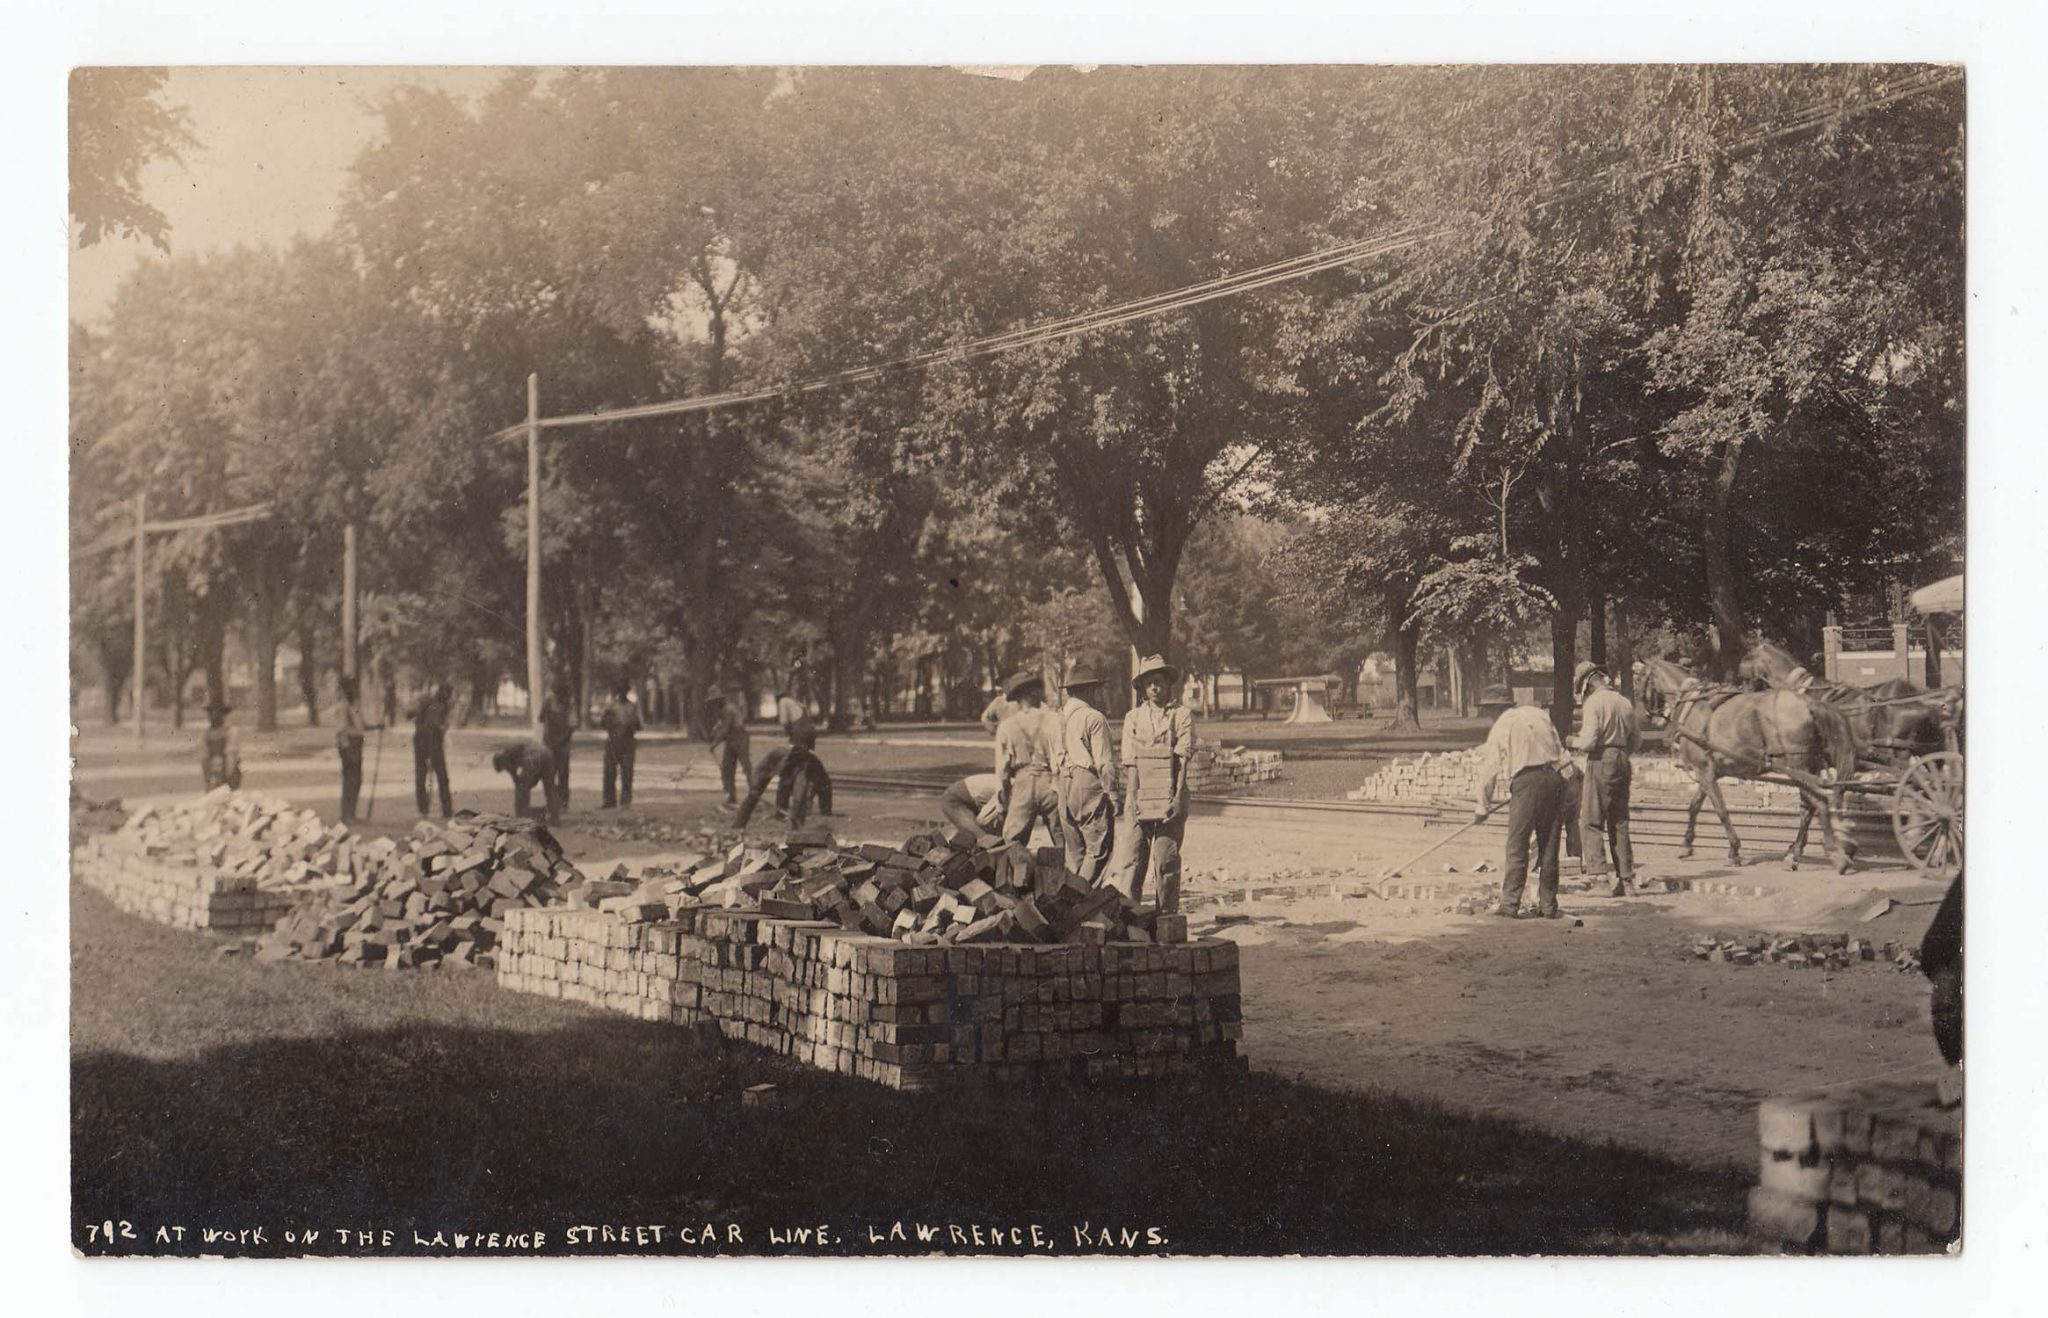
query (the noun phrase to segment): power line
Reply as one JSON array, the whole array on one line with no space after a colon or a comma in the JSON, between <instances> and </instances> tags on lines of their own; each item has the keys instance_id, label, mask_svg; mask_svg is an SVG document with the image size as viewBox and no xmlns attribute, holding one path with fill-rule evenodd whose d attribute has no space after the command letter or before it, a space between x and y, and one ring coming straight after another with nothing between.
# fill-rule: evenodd
<instances>
[{"instance_id":1,"label":"power line","mask_svg":"<svg viewBox=\"0 0 2048 1318\"><path fill-rule=\"evenodd\" d=\"M759 387L614 409L538 418L540 429L555 429L686 414L844 387L936 365L957 363L1089 333L1253 291L1410 248L1457 231L1456 224L1397 229L1153 295L871 365L850 368L793 384ZM1868 113L1916 95L1961 82L1960 71L1939 69L1884 87L1865 100L1848 107L1818 102L1779 126L1718 148L1720 155L1734 155L1813 130L1830 120ZM1544 211L1582 190L1625 177L1639 180L1699 164L1699 156L1681 155L1658 165L1630 172L1619 166L1608 166L1537 201L1536 208ZM524 434L530 423L517 423L492 433L491 440Z\"/></svg>"},{"instance_id":2,"label":"power line","mask_svg":"<svg viewBox=\"0 0 2048 1318\"><path fill-rule=\"evenodd\" d=\"M274 506L266 502L220 512L167 521L145 522L141 529L146 534L191 530L215 529L261 520L270 516ZM132 526L111 532L72 553L74 557L85 557L119 546L132 545L136 531Z\"/></svg>"}]
</instances>

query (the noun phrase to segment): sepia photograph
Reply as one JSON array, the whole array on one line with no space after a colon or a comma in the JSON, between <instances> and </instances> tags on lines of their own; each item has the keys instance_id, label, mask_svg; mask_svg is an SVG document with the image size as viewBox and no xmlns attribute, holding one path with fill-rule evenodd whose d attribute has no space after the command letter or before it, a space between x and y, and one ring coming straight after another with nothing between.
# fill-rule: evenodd
<instances>
[{"instance_id":1,"label":"sepia photograph","mask_svg":"<svg viewBox=\"0 0 2048 1318\"><path fill-rule=\"evenodd\" d=\"M1966 715L1970 74L1931 47L1919 62L331 65L86 63L68 71L68 1243L86 1261L121 1258L1958 1256L1966 1253L1963 936Z\"/></svg>"}]
</instances>

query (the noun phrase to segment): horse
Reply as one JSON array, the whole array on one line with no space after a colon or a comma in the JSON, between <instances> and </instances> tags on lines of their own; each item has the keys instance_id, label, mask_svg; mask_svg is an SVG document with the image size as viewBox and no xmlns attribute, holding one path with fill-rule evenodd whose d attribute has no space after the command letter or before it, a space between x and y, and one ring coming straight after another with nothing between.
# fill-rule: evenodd
<instances>
[{"instance_id":1,"label":"horse","mask_svg":"<svg viewBox=\"0 0 2048 1318\"><path fill-rule=\"evenodd\" d=\"M1679 858L1691 856L1701 803L1711 801L1728 839L1729 863L1740 865L1740 845L1717 782L1721 777L1760 778L1771 772L1792 780L1800 791L1801 815L1797 834L1784 859L1796 870L1815 813L1821 818L1823 846L1839 872L1848 872L1855 846L1837 832L1842 792L1839 781L1855 771L1858 751L1855 735L1843 713L1827 703L1781 689L1758 691L1706 687L1692 674L1667 661L1652 658L1644 663L1645 680L1664 710L1676 760L1696 779L1697 788L1689 807ZM1817 776L1826 764L1836 768L1837 785L1829 789Z\"/></svg>"},{"instance_id":2,"label":"horse","mask_svg":"<svg viewBox=\"0 0 2048 1318\"><path fill-rule=\"evenodd\" d=\"M1830 704L1847 716L1864 758L1886 759L1953 748L1950 738L1960 713L1960 688L1925 691L1898 677L1867 687L1856 687L1819 677L1797 663L1787 651L1761 639L1751 646L1738 668L1742 678L1773 688L1789 690Z\"/></svg>"}]
</instances>

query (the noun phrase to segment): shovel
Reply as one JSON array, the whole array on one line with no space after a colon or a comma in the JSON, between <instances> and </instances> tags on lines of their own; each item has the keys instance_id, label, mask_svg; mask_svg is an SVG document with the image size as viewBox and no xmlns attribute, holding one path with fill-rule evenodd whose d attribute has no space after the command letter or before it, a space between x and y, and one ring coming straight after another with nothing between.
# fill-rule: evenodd
<instances>
[{"instance_id":1,"label":"shovel","mask_svg":"<svg viewBox=\"0 0 2048 1318\"><path fill-rule=\"evenodd\" d=\"M1382 872L1378 877L1382 879L1397 877L1407 868L1416 864L1486 820L1500 807L1497 803L1489 808L1484 815L1456 829L1406 860Z\"/></svg>"}]
</instances>

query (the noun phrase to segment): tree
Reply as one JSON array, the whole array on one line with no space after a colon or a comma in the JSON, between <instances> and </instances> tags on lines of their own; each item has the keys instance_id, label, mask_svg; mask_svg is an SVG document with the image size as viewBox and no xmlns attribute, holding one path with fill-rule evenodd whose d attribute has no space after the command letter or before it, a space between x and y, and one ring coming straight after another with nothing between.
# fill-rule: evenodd
<instances>
[{"instance_id":1,"label":"tree","mask_svg":"<svg viewBox=\"0 0 2048 1318\"><path fill-rule=\"evenodd\" d=\"M70 77L69 138L70 214L81 246L91 246L107 237L141 237L163 252L169 252L169 222L160 210L143 199L140 179L144 167L158 159L180 160L179 149L196 145L185 109L165 104L160 97L168 71L158 68L78 68Z\"/></svg>"}]
</instances>

